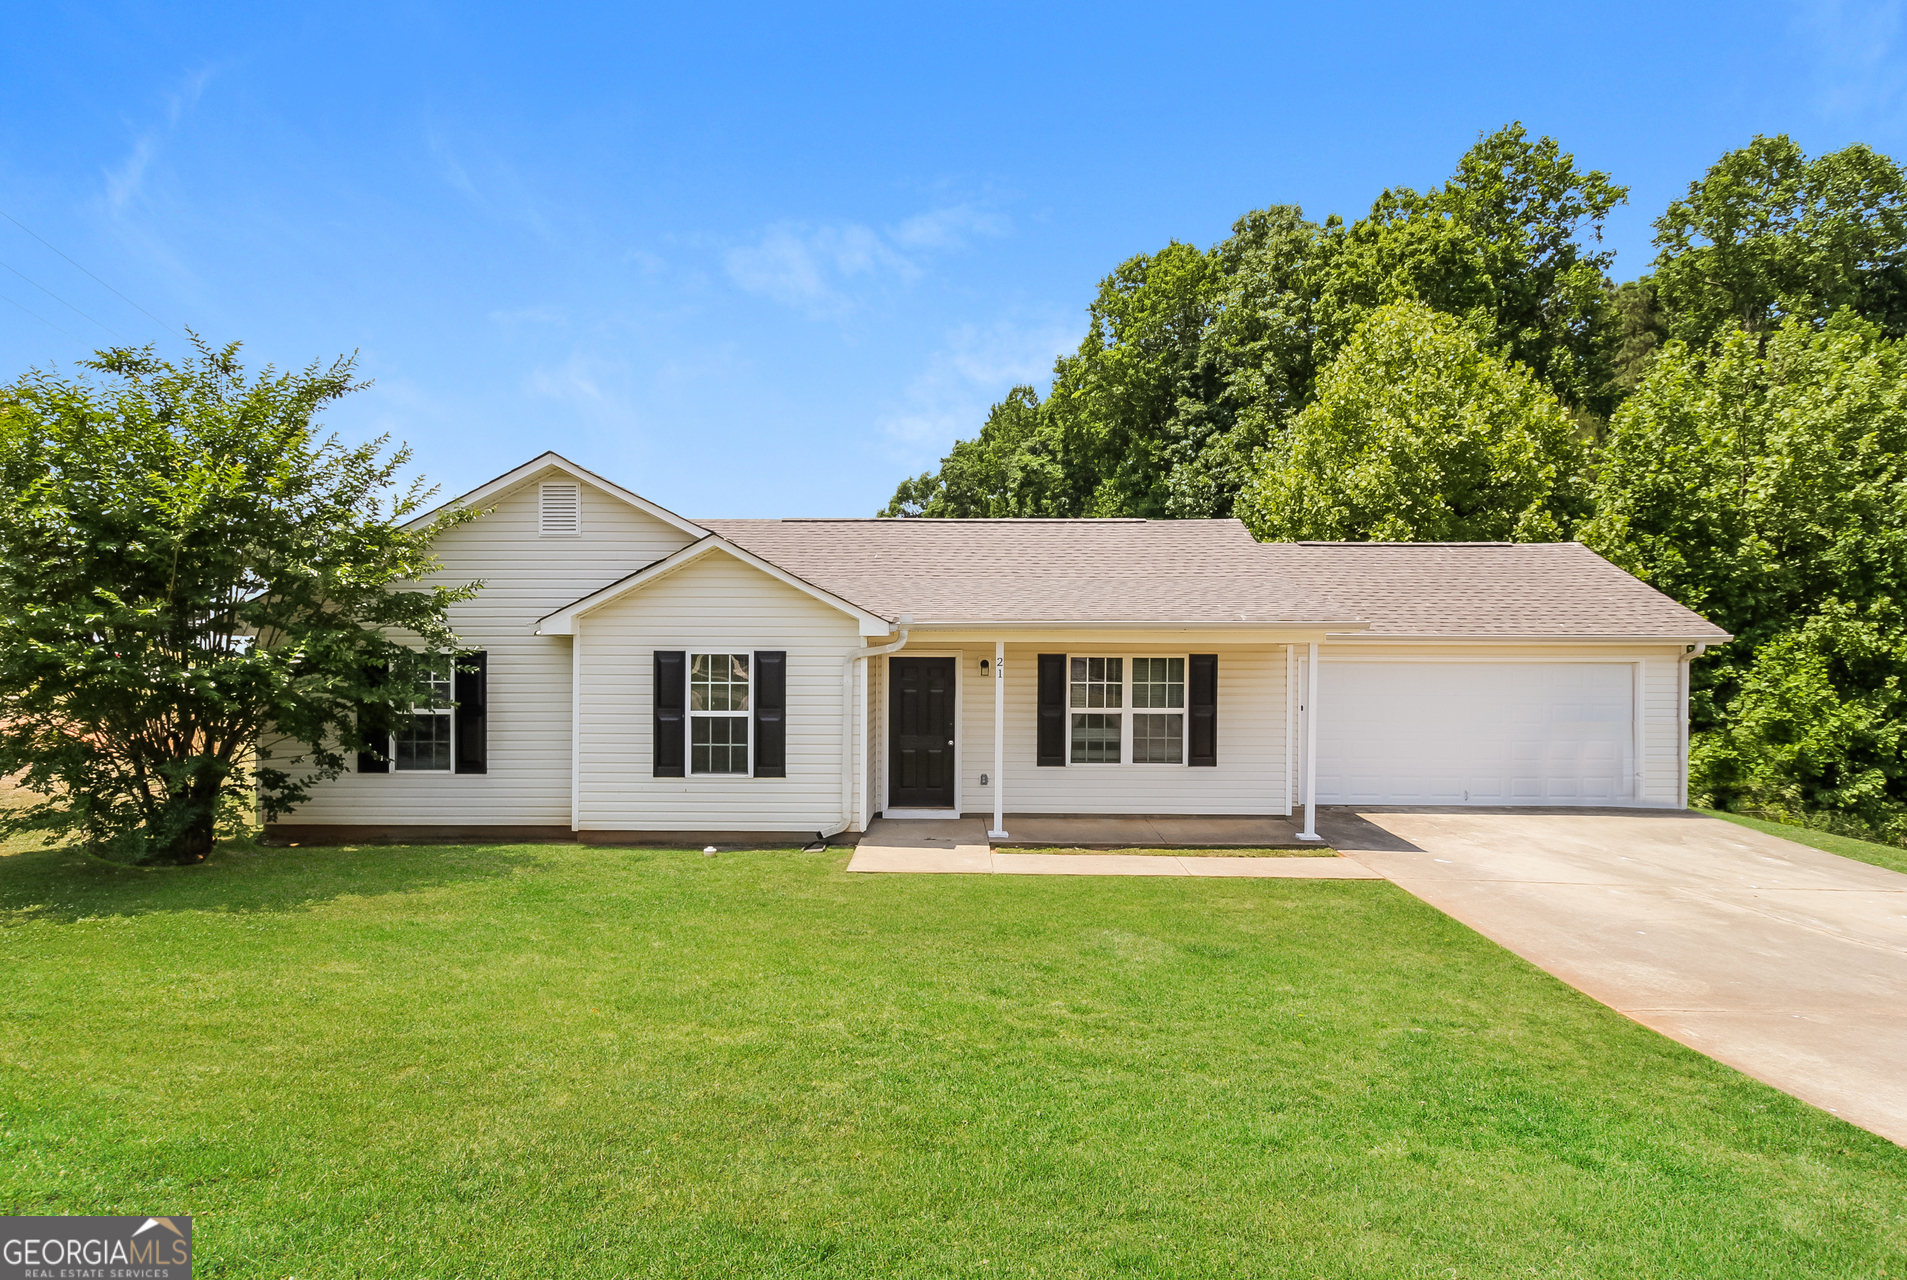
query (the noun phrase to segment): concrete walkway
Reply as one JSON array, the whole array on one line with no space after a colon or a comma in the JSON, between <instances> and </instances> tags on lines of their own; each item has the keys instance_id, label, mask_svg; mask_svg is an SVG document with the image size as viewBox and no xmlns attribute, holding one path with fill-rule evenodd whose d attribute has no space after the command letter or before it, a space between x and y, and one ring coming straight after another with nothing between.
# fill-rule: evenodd
<instances>
[{"instance_id":1,"label":"concrete walkway","mask_svg":"<svg viewBox=\"0 0 1907 1280\"><path fill-rule=\"evenodd\" d=\"M1564 981L1648 1027L1899 1144L1907 1145L1907 877L1699 815L1623 811L1362 810L1322 812L1319 831L1332 846Z\"/></svg>"},{"instance_id":2,"label":"concrete walkway","mask_svg":"<svg viewBox=\"0 0 1907 1280\"><path fill-rule=\"evenodd\" d=\"M997 851L989 845L984 822L977 820L880 820L871 823L846 868L851 872L1160 876L1211 876L1252 878L1381 879L1382 874L1343 857L1247 857L1097 854L1046 854Z\"/></svg>"}]
</instances>

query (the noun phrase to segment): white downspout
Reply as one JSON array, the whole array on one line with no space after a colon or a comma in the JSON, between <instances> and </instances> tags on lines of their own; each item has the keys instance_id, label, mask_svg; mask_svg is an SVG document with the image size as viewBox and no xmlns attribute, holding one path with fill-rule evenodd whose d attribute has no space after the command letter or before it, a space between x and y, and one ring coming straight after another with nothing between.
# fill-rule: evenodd
<instances>
[{"instance_id":1,"label":"white downspout","mask_svg":"<svg viewBox=\"0 0 1907 1280\"><path fill-rule=\"evenodd\" d=\"M841 701L841 774L840 821L833 829L819 833L825 838L838 834L852 826L854 773L854 684L855 664L863 659L886 655L898 651L907 644L913 617L909 614L902 614L897 621L898 640L883 646L858 648L843 654Z\"/></svg>"},{"instance_id":2,"label":"white downspout","mask_svg":"<svg viewBox=\"0 0 1907 1280\"><path fill-rule=\"evenodd\" d=\"M1004 828L1004 719L1005 699L1004 676L1004 641L996 641L994 661L994 763L992 781L994 807L992 829L987 833L990 839L1006 838L1009 834Z\"/></svg>"},{"instance_id":3,"label":"white downspout","mask_svg":"<svg viewBox=\"0 0 1907 1280\"><path fill-rule=\"evenodd\" d=\"M1317 702L1319 679L1319 645L1314 641L1309 644L1307 671L1308 690L1305 706L1305 828L1297 835L1300 840L1314 842L1322 840L1316 831Z\"/></svg>"}]
</instances>

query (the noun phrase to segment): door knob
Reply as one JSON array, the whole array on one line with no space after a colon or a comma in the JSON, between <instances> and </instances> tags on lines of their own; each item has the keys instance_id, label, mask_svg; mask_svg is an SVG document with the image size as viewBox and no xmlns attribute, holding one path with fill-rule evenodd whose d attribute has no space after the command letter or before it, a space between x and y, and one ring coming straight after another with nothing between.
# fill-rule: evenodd
<instances>
[{"instance_id":1,"label":"door knob","mask_svg":"<svg viewBox=\"0 0 1907 1280\"><path fill-rule=\"evenodd\" d=\"M947 745L951 746L955 744L953 739L949 739Z\"/></svg>"}]
</instances>

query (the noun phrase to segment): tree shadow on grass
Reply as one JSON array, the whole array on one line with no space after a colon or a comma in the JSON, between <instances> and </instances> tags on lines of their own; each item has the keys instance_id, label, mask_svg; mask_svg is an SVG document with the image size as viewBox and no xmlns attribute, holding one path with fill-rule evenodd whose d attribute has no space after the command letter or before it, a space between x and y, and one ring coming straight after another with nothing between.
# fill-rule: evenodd
<instances>
[{"instance_id":1,"label":"tree shadow on grass","mask_svg":"<svg viewBox=\"0 0 1907 1280\"><path fill-rule=\"evenodd\" d=\"M186 867L131 867L108 862L75 845L29 849L0 855L0 924L34 921L66 923L93 918L172 912L284 912L304 910L343 898L399 894L499 879L549 866L551 851L531 846L434 845L277 848L229 842L221 844L204 864Z\"/></svg>"}]
</instances>

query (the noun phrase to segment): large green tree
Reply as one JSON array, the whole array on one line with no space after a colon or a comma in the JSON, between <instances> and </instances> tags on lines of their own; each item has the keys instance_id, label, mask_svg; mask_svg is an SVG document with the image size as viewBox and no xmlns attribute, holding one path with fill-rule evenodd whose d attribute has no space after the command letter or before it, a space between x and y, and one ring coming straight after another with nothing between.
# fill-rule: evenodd
<instances>
[{"instance_id":1,"label":"large green tree","mask_svg":"<svg viewBox=\"0 0 1907 1280\"><path fill-rule=\"evenodd\" d=\"M1907 843L1907 637L1894 616L1878 622L1872 611L1829 598L1795 628L1777 635L1757 650L1740 675L1739 686L1719 723L1693 736L1689 779L1696 804L1751 808L1783 818L1853 826L1856 834L1876 832L1897 843Z\"/></svg>"},{"instance_id":2,"label":"large green tree","mask_svg":"<svg viewBox=\"0 0 1907 1280\"><path fill-rule=\"evenodd\" d=\"M386 453L383 440L353 447L316 435L313 416L354 388L351 360L247 378L235 344L218 350L197 342L195 358L177 365L136 349L105 350L74 379L36 370L0 392L0 774L17 774L41 802L6 816L7 829L79 834L115 857L189 863L205 858L222 815L257 803L271 819L306 797L312 783L339 774L351 749L383 749L360 730L383 710L431 700L426 670L456 649L446 606L476 589L418 585L434 566L429 544L439 531L475 513L453 511L422 530L400 527L430 495L419 483L399 485L409 451Z\"/></svg>"},{"instance_id":3,"label":"large green tree","mask_svg":"<svg viewBox=\"0 0 1907 1280\"><path fill-rule=\"evenodd\" d=\"M1628 193L1601 171L1584 170L1550 137L1531 141L1519 123L1483 138L1461 158L1451 178L1423 194L1407 188L1388 189L1336 246L1318 305L1319 342L1327 354L1335 353L1374 308L1400 301L1419 301L1439 311L1472 319L1487 347L1532 369L1567 405L1601 415L1614 407L1600 330L1608 322L1606 275L1612 255L1596 249L1604 220Z\"/></svg>"},{"instance_id":4,"label":"large green tree","mask_svg":"<svg viewBox=\"0 0 1907 1280\"><path fill-rule=\"evenodd\" d=\"M1240 498L1239 515L1263 540L1442 541L1557 541L1587 514L1582 448L1574 424L1557 397L1524 366L1486 350L1463 322L1411 301L1372 311L1321 379L1317 396L1267 452L1261 470Z\"/></svg>"},{"instance_id":5,"label":"large green tree","mask_svg":"<svg viewBox=\"0 0 1907 1280\"><path fill-rule=\"evenodd\" d=\"M1907 800L1884 757L1893 732L1874 719L1901 714L1883 683L1907 622L1907 356L1875 326L1844 312L1821 329L1792 317L1763 341L1738 328L1708 352L1672 340L1614 419L1595 479L1596 514L1582 532L1586 543L1735 634L1737 639L1695 663L1691 705L1697 764L1691 783L1719 802L1775 803L1781 793L1801 797L1797 805L1875 804L1873 778L1889 775L1895 804ZM1843 761L1867 780L1865 793L1823 762L1821 742L1843 740L1875 743ZM1824 720L1803 752L1796 727L1812 702Z\"/></svg>"},{"instance_id":6,"label":"large green tree","mask_svg":"<svg viewBox=\"0 0 1907 1280\"><path fill-rule=\"evenodd\" d=\"M1660 331L1699 349L1739 329L1764 337L1790 318L1818 325L1844 308L1878 325L1890 338L1907 334L1907 176L1893 160L1860 144L1810 159L1789 137L1757 137L1746 147L1726 153L1655 221L1658 255L1652 279Z\"/></svg>"},{"instance_id":7,"label":"large green tree","mask_svg":"<svg viewBox=\"0 0 1907 1280\"><path fill-rule=\"evenodd\" d=\"M1598 423L1620 393L1610 368L1608 257L1594 249L1604 217L1625 195L1604 173L1580 170L1558 144L1512 125L1479 140L1448 181L1431 191L1387 190L1364 219L1347 228L1336 216L1313 223L1294 205L1248 213L1209 251L1180 243L1130 259L1101 282L1080 348L1058 360L1046 399L1023 387L995 408L978 439L958 442L938 470L904 482L882 515L1121 515L1197 517L1228 516L1259 451L1274 440L1315 394L1318 375L1371 312L1397 301L1416 301L1465 318L1486 348L1529 365L1581 419Z\"/></svg>"}]
</instances>

